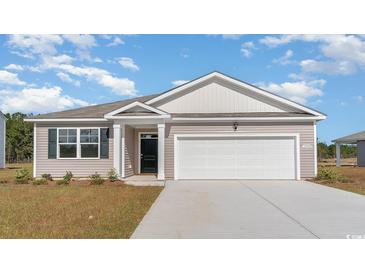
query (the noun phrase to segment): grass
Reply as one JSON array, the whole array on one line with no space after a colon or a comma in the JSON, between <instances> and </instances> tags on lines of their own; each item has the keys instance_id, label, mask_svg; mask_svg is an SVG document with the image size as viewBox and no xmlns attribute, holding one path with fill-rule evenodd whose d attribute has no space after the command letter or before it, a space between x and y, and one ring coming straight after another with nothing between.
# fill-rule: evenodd
<instances>
[{"instance_id":1,"label":"grass","mask_svg":"<svg viewBox=\"0 0 365 274\"><path fill-rule=\"evenodd\" d=\"M330 169L348 179L348 181L346 182L334 181L336 182L329 182L325 180L320 180L314 179L314 182L322 184L328 186L338 188L344 190L354 192L363 195L365 195L365 167L361 167L343 166L339 167L333 166L327 166L326 168ZM318 167L321 168L323 167Z\"/></svg>"},{"instance_id":2,"label":"grass","mask_svg":"<svg viewBox=\"0 0 365 274\"><path fill-rule=\"evenodd\" d=\"M32 163L23 163L19 164L7 164L5 169L0 169L0 181L4 181L4 180L9 182L14 181L16 173L16 171L22 169L20 168L25 168L29 170L32 175Z\"/></svg>"},{"instance_id":3,"label":"grass","mask_svg":"<svg viewBox=\"0 0 365 274\"><path fill-rule=\"evenodd\" d=\"M53 182L48 185L35 186L31 184L25 185L17 185L13 183L0 184L0 238L71 238L75 239L96 238L129 238L161 191L163 187L142 187L128 186L118 182L101 185L90 185L86 182L72 182L67 186L58 186ZM15 169L0 169L0 180L14 180ZM31 165L27 164L24 166L31 169Z\"/></svg>"}]
</instances>

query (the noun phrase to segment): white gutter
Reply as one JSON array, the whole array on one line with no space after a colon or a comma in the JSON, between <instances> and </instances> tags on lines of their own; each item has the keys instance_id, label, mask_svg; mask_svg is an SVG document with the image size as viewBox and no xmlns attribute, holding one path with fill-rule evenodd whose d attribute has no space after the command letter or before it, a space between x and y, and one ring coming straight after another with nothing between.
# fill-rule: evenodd
<instances>
[{"instance_id":1,"label":"white gutter","mask_svg":"<svg viewBox=\"0 0 365 274\"><path fill-rule=\"evenodd\" d=\"M109 121L108 119L102 118L70 118L58 119L60 118L54 119L44 119L30 118L26 118L28 119L24 119L24 121L29 122L90 122L88 121L93 122Z\"/></svg>"}]
</instances>

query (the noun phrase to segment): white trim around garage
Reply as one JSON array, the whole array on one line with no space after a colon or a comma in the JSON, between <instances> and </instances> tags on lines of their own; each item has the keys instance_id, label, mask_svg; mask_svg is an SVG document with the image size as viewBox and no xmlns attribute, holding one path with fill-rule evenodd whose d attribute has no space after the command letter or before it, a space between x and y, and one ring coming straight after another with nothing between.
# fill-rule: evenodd
<instances>
[{"instance_id":1,"label":"white trim around garage","mask_svg":"<svg viewBox=\"0 0 365 274\"><path fill-rule=\"evenodd\" d=\"M317 128L316 121L314 121L313 124L313 130L314 142L313 146L314 144L314 177L316 177L318 173L318 169L317 156Z\"/></svg>"},{"instance_id":2,"label":"white trim around garage","mask_svg":"<svg viewBox=\"0 0 365 274\"><path fill-rule=\"evenodd\" d=\"M200 138L207 137L227 137L231 138L236 137L290 137L294 138L295 146L295 174L296 180L301 180L300 171L301 173L300 166L300 133L237 133L222 133L220 134L175 134L174 137L174 180L179 180L178 171L178 140L185 137L186 138L196 137Z\"/></svg>"}]
</instances>

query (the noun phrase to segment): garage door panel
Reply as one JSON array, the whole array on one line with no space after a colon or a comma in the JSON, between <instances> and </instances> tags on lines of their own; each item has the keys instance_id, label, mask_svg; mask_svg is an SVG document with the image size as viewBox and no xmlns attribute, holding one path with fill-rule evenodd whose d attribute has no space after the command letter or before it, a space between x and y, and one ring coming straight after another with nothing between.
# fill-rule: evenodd
<instances>
[{"instance_id":1,"label":"garage door panel","mask_svg":"<svg viewBox=\"0 0 365 274\"><path fill-rule=\"evenodd\" d=\"M295 141L293 137L252 137L248 138L242 137L221 137L217 138L213 137L196 138L178 139L177 150L178 148L177 171L179 179L295 179Z\"/></svg>"}]
</instances>

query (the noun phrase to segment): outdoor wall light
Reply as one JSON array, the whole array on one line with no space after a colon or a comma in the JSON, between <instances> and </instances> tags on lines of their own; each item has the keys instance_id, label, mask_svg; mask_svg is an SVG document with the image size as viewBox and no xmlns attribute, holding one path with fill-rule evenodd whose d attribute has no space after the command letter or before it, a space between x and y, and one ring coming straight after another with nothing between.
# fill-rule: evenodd
<instances>
[{"instance_id":1,"label":"outdoor wall light","mask_svg":"<svg viewBox=\"0 0 365 274\"><path fill-rule=\"evenodd\" d=\"M234 131L237 131L238 125L238 124L239 123L235 122L234 121L233 126Z\"/></svg>"}]
</instances>

